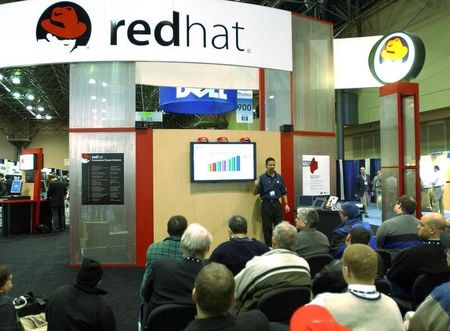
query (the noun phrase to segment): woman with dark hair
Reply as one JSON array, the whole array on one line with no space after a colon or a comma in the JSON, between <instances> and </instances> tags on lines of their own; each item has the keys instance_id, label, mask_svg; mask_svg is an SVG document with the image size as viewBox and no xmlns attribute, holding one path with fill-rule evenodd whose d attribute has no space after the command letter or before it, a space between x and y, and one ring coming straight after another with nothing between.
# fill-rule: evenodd
<instances>
[{"instance_id":1,"label":"woman with dark hair","mask_svg":"<svg viewBox=\"0 0 450 331\"><path fill-rule=\"evenodd\" d=\"M23 331L24 329L16 313L12 298L7 295L13 286L12 279L13 277L9 269L4 266L0 266L0 330L5 331Z\"/></svg>"}]
</instances>

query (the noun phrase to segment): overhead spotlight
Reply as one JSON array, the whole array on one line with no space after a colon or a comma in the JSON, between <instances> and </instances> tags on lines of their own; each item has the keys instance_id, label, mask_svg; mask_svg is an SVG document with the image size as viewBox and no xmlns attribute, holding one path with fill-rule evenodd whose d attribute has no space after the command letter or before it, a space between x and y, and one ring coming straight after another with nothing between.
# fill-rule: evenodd
<instances>
[{"instance_id":1,"label":"overhead spotlight","mask_svg":"<svg viewBox=\"0 0 450 331\"><path fill-rule=\"evenodd\" d=\"M102 101L104 103L108 100L106 98L102 98L101 102Z\"/></svg>"},{"instance_id":2,"label":"overhead spotlight","mask_svg":"<svg viewBox=\"0 0 450 331\"><path fill-rule=\"evenodd\" d=\"M25 107L27 108L26 109L30 111L34 108L30 105L29 105Z\"/></svg>"},{"instance_id":3,"label":"overhead spotlight","mask_svg":"<svg viewBox=\"0 0 450 331\"><path fill-rule=\"evenodd\" d=\"M0 81L3 80L4 77L1 73L0 76Z\"/></svg>"},{"instance_id":4,"label":"overhead spotlight","mask_svg":"<svg viewBox=\"0 0 450 331\"><path fill-rule=\"evenodd\" d=\"M27 97L28 100L33 101L35 98L36 97L32 94L28 94Z\"/></svg>"},{"instance_id":5,"label":"overhead spotlight","mask_svg":"<svg viewBox=\"0 0 450 331\"><path fill-rule=\"evenodd\" d=\"M89 98L92 100L96 100L96 96L94 95L93 95Z\"/></svg>"},{"instance_id":6,"label":"overhead spotlight","mask_svg":"<svg viewBox=\"0 0 450 331\"><path fill-rule=\"evenodd\" d=\"M36 119L42 119L42 115L41 114L37 114L36 117Z\"/></svg>"},{"instance_id":7,"label":"overhead spotlight","mask_svg":"<svg viewBox=\"0 0 450 331\"><path fill-rule=\"evenodd\" d=\"M22 95L18 92L13 92L12 95L15 99L19 99L21 96Z\"/></svg>"},{"instance_id":8,"label":"overhead spotlight","mask_svg":"<svg viewBox=\"0 0 450 331\"><path fill-rule=\"evenodd\" d=\"M217 142L228 142L228 138L223 136L217 138Z\"/></svg>"},{"instance_id":9,"label":"overhead spotlight","mask_svg":"<svg viewBox=\"0 0 450 331\"><path fill-rule=\"evenodd\" d=\"M241 139L240 137L240 142L251 142L250 138L248 137L242 137Z\"/></svg>"},{"instance_id":10,"label":"overhead spotlight","mask_svg":"<svg viewBox=\"0 0 450 331\"><path fill-rule=\"evenodd\" d=\"M20 78L16 76L14 76L11 80L12 83L16 85L20 84L21 82Z\"/></svg>"},{"instance_id":11,"label":"overhead spotlight","mask_svg":"<svg viewBox=\"0 0 450 331\"><path fill-rule=\"evenodd\" d=\"M270 95L269 98L270 99L274 99L276 97L274 95Z\"/></svg>"},{"instance_id":12,"label":"overhead spotlight","mask_svg":"<svg viewBox=\"0 0 450 331\"><path fill-rule=\"evenodd\" d=\"M96 84L96 80L92 78L91 77L88 81L88 83L94 85L92 84Z\"/></svg>"},{"instance_id":13,"label":"overhead spotlight","mask_svg":"<svg viewBox=\"0 0 450 331\"><path fill-rule=\"evenodd\" d=\"M197 143L198 142L204 143L209 141L207 137L201 136L203 137L198 137L197 139Z\"/></svg>"},{"instance_id":14,"label":"overhead spotlight","mask_svg":"<svg viewBox=\"0 0 450 331\"><path fill-rule=\"evenodd\" d=\"M38 111L43 112L44 111L44 107L40 106L37 108Z\"/></svg>"},{"instance_id":15,"label":"overhead spotlight","mask_svg":"<svg viewBox=\"0 0 450 331\"><path fill-rule=\"evenodd\" d=\"M108 84L106 82L102 82L102 86L106 88Z\"/></svg>"},{"instance_id":16,"label":"overhead spotlight","mask_svg":"<svg viewBox=\"0 0 450 331\"><path fill-rule=\"evenodd\" d=\"M52 116L47 114L46 116L45 114L45 119L50 120L52 119Z\"/></svg>"}]
</instances>

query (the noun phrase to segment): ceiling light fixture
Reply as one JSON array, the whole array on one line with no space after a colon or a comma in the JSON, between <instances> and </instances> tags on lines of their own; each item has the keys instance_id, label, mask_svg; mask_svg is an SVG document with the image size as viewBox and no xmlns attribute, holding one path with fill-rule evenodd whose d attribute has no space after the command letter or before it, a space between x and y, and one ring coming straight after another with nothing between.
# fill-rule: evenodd
<instances>
[{"instance_id":1,"label":"ceiling light fixture","mask_svg":"<svg viewBox=\"0 0 450 331\"><path fill-rule=\"evenodd\" d=\"M21 82L20 78L16 76L14 76L11 80L12 83L16 85L20 84Z\"/></svg>"},{"instance_id":2,"label":"ceiling light fixture","mask_svg":"<svg viewBox=\"0 0 450 331\"><path fill-rule=\"evenodd\" d=\"M27 108L26 109L30 111L31 110L34 108L30 105L29 105L25 107Z\"/></svg>"},{"instance_id":3,"label":"ceiling light fixture","mask_svg":"<svg viewBox=\"0 0 450 331\"><path fill-rule=\"evenodd\" d=\"M35 98L36 97L32 94L28 94L27 97L28 100L33 101Z\"/></svg>"},{"instance_id":4,"label":"ceiling light fixture","mask_svg":"<svg viewBox=\"0 0 450 331\"><path fill-rule=\"evenodd\" d=\"M42 119L42 115L41 114L37 114L36 117L36 119Z\"/></svg>"},{"instance_id":5,"label":"ceiling light fixture","mask_svg":"<svg viewBox=\"0 0 450 331\"><path fill-rule=\"evenodd\" d=\"M45 119L50 120L52 119L52 116L47 114L46 116L45 114Z\"/></svg>"},{"instance_id":6,"label":"ceiling light fixture","mask_svg":"<svg viewBox=\"0 0 450 331\"><path fill-rule=\"evenodd\" d=\"M18 92L12 92L12 96L16 99L19 99L21 96L22 95Z\"/></svg>"},{"instance_id":7,"label":"ceiling light fixture","mask_svg":"<svg viewBox=\"0 0 450 331\"><path fill-rule=\"evenodd\" d=\"M40 106L37 108L38 111L43 112L44 111L44 107Z\"/></svg>"},{"instance_id":8,"label":"ceiling light fixture","mask_svg":"<svg viewBox=\"0 0 450 331\"><path fill-rule=\"evenodd\" d=\"M94 85L92 84L96 84L96 80L92 78L91 77L88 81L88 83Z\"/></svg>"}]
</instances>

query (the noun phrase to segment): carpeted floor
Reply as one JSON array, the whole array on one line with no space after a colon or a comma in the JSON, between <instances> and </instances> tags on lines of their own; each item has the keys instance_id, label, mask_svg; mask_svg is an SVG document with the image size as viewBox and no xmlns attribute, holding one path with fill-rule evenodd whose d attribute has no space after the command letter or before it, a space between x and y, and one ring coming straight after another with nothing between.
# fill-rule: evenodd
<instances>
[{"instance_id":1,"label":"carpeted floor","mask_svg":"<svg viewBox=\"0 0 450 331\"><path fill-rule=\"evenodd\" d=\"M14 286L10 293L10 297L17 297L31 291L37 296L48 297L59 285L74 284L78 270L69 268L69 231L54 234L42 235L14 235L7 237L0 236L0 264L7 265L11 270L14 277L13 282ZM105 269L101 287L109 292L105 299L113 306L116 319L117 331L137 330L137 324L140 301L139 290L144 270L140 268L121 268L119 269Z\"/></svg>"}]
</instances>

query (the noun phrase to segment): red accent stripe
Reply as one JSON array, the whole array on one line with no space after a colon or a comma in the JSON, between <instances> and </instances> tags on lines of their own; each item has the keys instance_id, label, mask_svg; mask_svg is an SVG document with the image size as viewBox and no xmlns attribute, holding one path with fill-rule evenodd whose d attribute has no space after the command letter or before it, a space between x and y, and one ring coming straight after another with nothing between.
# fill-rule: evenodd
<instances>
[{"instance_id":1,"label":"red accent stripe","mask_svg":"<svg viewBox=\"0 0 450 331\"><path fill-rule=\"evenodd\" d=\"M418 84L416 83L404 82L398 82L396 83L388 84L380 87L379 92L379 96L385 96L396 93L403 95L418 95Z\"/></svg>"},{"instance_id":2,"label":"red accent stripe","mask_svg":"<svg viewBox=\"0 0 450 331\"><path fill-rule=\"evenodd\" d=\"M265 73L264 69L259 69L259 129L262 131L266 130L265 129Z\"/></svg>"},{"instance_id":3,"label":"red accent stripe","mask_svg":"<svg viewBox=\"0 0 450 331\"><path fill-rule=\"evenodd\" d=\"M87 132L134 132L137 130L134 128L125 127L123 128L71 128L70 127L69 132L76 132L80 133Z\"/></svg>"},{"instance_id":4,"label":"red accent stripe","mask_svg":"<svg viewBox=\"0 0 450 331\"><path fill-rule=\"evenodd\" d=\"M285 214L284 219L290 221L292 224L294 220L295 199L294 194L295 194L294 185L294 152L293 136L292 132L281 132L280 135L281 157L282 165L281 169L281 173L285 182L287 188L288 196L288 202L291 209L289 213ZM283 210L284 212L284 205Z\"/></svg>"},{"instance_id":5,"label":"red accent stripe","mask_svg":"<svg viewBox=\"0 0 450 331\"><path fill-rule=\"evenodd\" d=\"M294 131L293 133L294 135L305 136L312 136L331 137L335 137L336 135L336 133L332 132L323 132L305 131Z\"/></svg>"},{"instance_id":6,"label":"red accent stripe","mask_svg":"<svg viewBox=\"0 0 450 331\"><path fill-rule=\"evenodd\" d=\"M146 251L148 247L154 240L154 212L153 189L153 173L152 169L153 159L153 130L149 129L136 131L136 264L141 267L145 266L146 260Z\"/></svg>"},{"instance_id":7,"label":"red accent stripe","mask_svg":"<svg viewBox=\"0 0 450 331\"><path fill-rule=\"evenodd\" d=\"M290 72L290 109L290 118L291 116L290 123L292 123L294 126L294 92L293 94L294 89L293 74L294 73Z\"/></svg>"}]
</instances>

